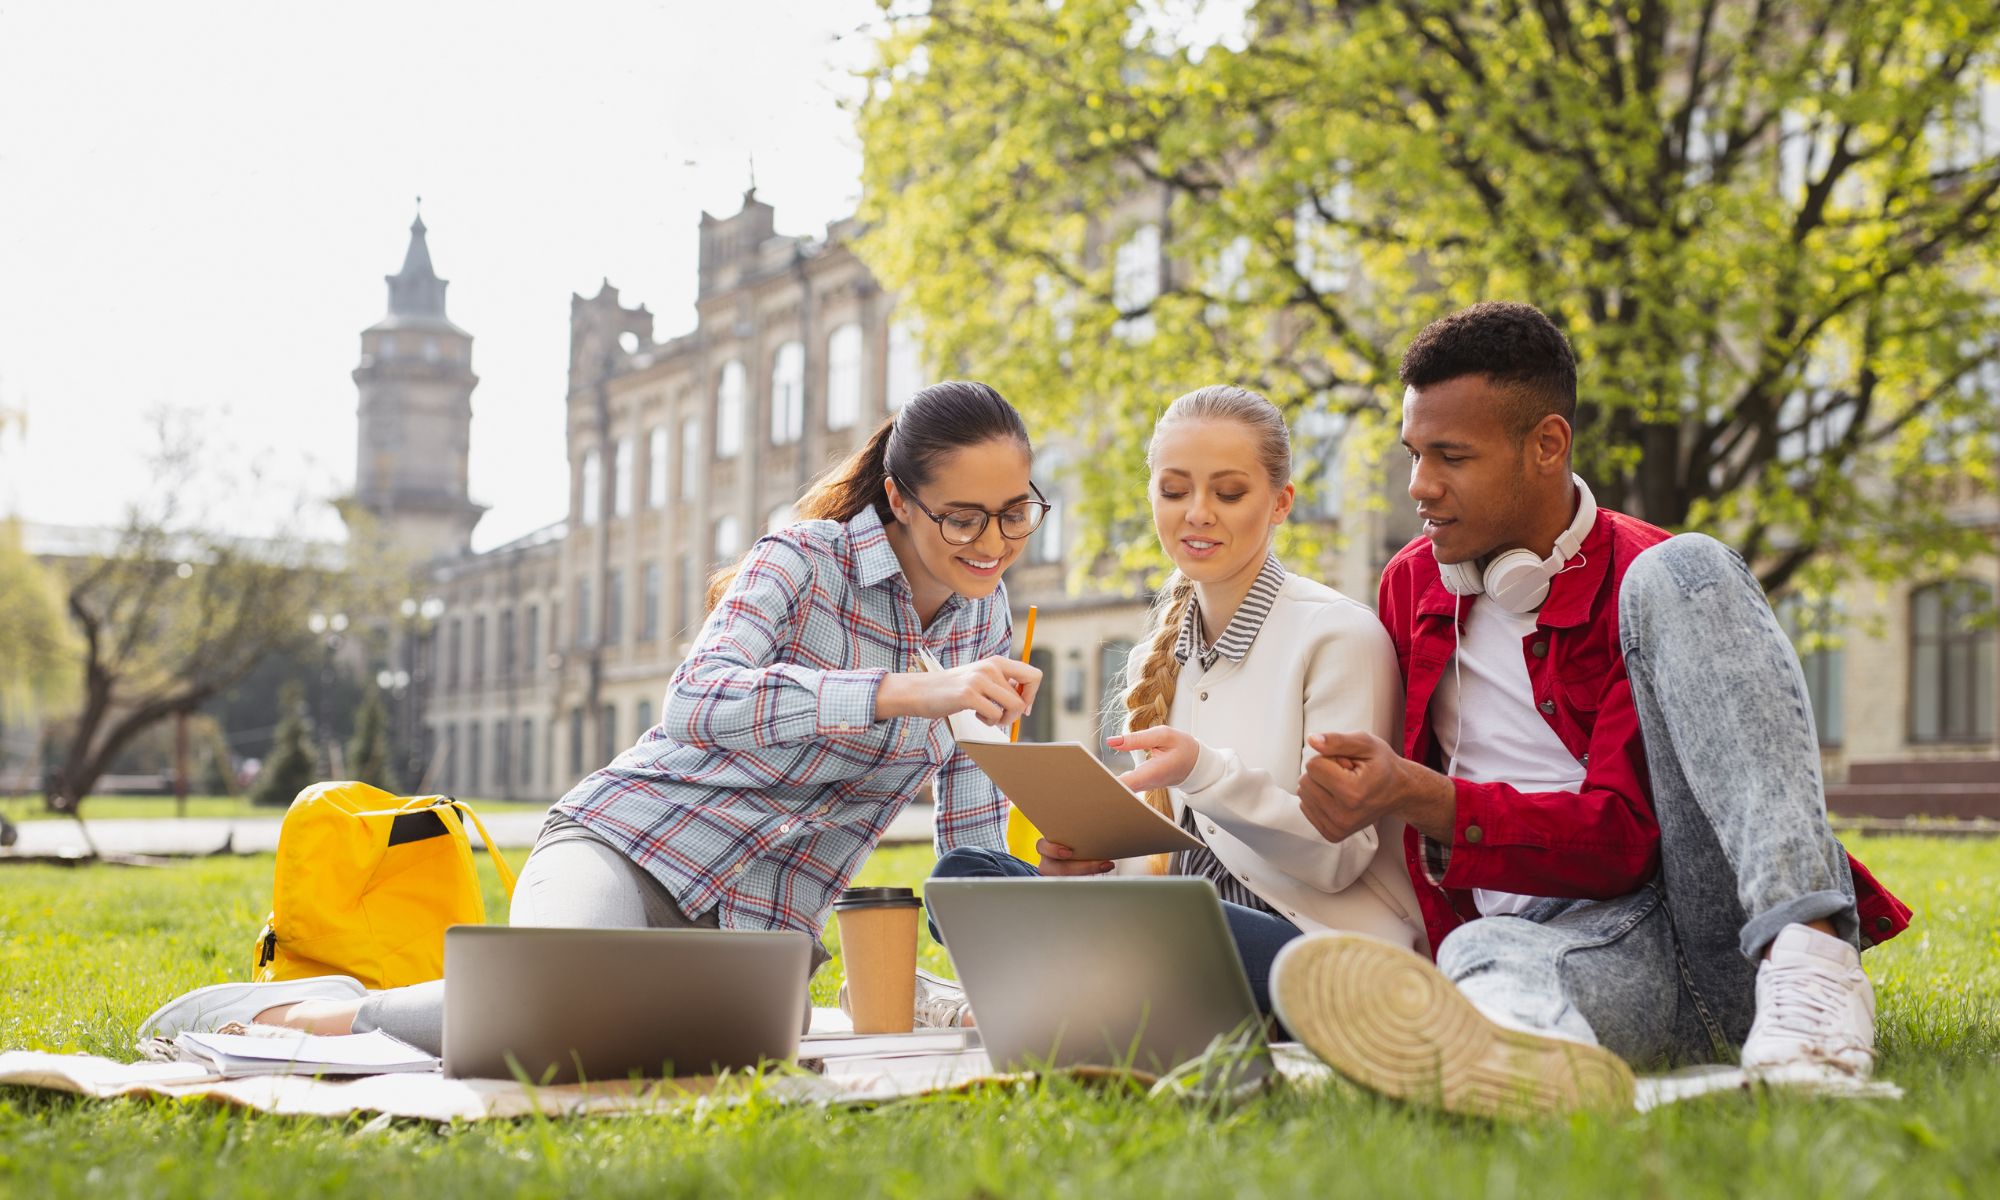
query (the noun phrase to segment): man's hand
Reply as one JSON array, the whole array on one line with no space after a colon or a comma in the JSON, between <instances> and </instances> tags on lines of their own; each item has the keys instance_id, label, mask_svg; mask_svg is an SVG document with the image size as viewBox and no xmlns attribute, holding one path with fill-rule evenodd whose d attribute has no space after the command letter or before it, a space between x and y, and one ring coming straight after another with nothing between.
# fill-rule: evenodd
<instances>
[{"instance_id":1,"label":"man's hand","mask_svg":"<svg viewBox=\"0 0 2000 1200\"><path fill-rule=\"evenodd\" d=\"M1455 824L1455 792L1449 778L1401 758L1385 741L1370 733L1311 734L1307 743L1315 752L1299 782L1300 806L1308 821L1330 842L1339 842L1389 815L1396 815L1434 839L1450 842Z\"/></svg>"}]
</instances>

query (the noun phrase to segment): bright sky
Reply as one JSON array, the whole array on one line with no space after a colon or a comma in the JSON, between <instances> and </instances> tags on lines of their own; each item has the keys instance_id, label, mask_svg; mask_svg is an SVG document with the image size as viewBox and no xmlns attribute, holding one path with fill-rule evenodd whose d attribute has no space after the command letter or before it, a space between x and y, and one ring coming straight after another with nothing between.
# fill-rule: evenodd
<instances>
[{"instance_id":1,"label":"bright sky","mask_svg":"<svg viewBox=\"0 0 2000 1200\"><path fill-rule=\"evenodd\" d=\"M386 311L384 276L399 269L417 193L453 320L475 336L471 493L491 507L474 542L485 548L562 516L566 484L562 439L570 293L594 294L602 277L654 311L661 338L692 328L698 214L735 211L754 155L760 196L777 206L781 232L817 233L857 203L860 153L841 99L855 95L878 11L872 0L587 0L560 6L449 0L359 0L322 4L9 1L0 7L0 408L26 411L27 429L0 431L0 512L49 523L110 524L147 491L148 415L165 407L192 413L218 471L241 478L253 460L286 489L333 497L352 486L359 332ZM341 525L328 513L312 529L338 538ZM257 517L237 511L230 521L253 532Z\"/></svg>"}]
</instances>

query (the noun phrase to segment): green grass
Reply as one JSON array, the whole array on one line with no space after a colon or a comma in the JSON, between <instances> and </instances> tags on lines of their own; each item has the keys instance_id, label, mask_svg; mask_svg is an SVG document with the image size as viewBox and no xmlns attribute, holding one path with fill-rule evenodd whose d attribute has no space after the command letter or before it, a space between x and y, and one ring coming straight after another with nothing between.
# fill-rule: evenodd
<instances>
[{"instance_id":1,"label":"green grass","mask_svg":"<svg viewBox=\"0 0 2000 1200\"><path fill-rule=\"evenodd\" d=\"M409 1122L385 1126L248 1115L194 1102L85 1102L38 1091L0 1088L0 1196L472 1195L907 1195L924 1197L1290 1195L1502 1196L1743 1195L1823 1197L1992 1196L2000 1189L2000 842L1854 838L1855 850L1919 910L1913 932L1866 957L1881 1007L1882 1075L1904 1085L1909 1097L1897 1103L1728 1095L1688 1103L1616 1124L1589 1117L1501 1127L1436 1118L1342 1088L1270 1096L1227 1113L1095 1093L1060 1083L861 1110L781 1109L761 1104L673 1116L446 1126ZM129 1030L157 1003L192 986L241 976L269 895L270 859L202 860L155 870L0 867L0 1045L128 1056ZM927 850L884 850L868 863L862 882L916 882L928 866ZM838 960L814 982L823 1003L838 982ZM941 951L926 942L925 961L944 967Z\"/></svg>"},{"instance_id":2,"label":"green grass","mask_svg":"<svg viewBox=\"0 0 2000 1200\"><path fill-rule=\"evenodd\" d=\"M104 795L87 797L80 809L85 820L143 818L173 818L181 814L173 796ZM247 796L191 796L187 800L185 816L195 818L282 817L284 808L253 805ZM48 819L69 819L68 814L49 813L39 796L0 798L0 812L16 823ZM471 798L470 802L480 814L547 810L547 801L505 801Z\"/></svg>"}]
</instances>

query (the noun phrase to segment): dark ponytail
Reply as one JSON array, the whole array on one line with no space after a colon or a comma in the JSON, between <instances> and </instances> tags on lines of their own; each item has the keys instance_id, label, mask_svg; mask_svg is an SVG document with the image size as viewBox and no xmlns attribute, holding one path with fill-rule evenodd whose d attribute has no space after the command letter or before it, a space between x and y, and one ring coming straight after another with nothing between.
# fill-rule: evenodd
<instances>
[{"instance_id":1,"label":"dark ponytail","mask_svg":"<svg viewBox=\"0 0 2000 1200\"><path fill-rule=\"evenodd\" d=\"M893 520L885 482L892 473L904 485L918 489L930 483L940 462L956 451L996 440L1014 441L1032 455L1031 441L1020 415L994 388L979 382L945 381L916 391L897 413L885 419L860 449L814 481L795 507L800 519L845 522L872 506L886 526ZM707 609L713 611L740 567L740 560L716 571L710 578L706 598Z\"/></svg>"}]
</instances>

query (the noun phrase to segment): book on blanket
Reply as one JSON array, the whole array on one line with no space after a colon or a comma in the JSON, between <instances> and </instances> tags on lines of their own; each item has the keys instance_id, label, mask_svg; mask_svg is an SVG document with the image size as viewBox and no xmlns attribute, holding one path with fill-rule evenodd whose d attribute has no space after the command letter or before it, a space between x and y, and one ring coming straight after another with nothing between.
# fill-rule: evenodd
<instances>
[{"instance_id":1,"label":"book on blanket","mask_svg":"<svg viewBox=\"0 0 2000 1200\"><path fill-rule=\"evenodd\" d=\"M1119 782L1117 776L1085 746L1078 742L1010 743L1006 730L982 723L968 711L952 715L947 721L955 742L1047 839L1070 847L1077 858L1118 859L1198 849L1203 845ZM944 669L926 653L923 664L931 671Z\"/></svg>"},{"instance_id":2,"label":"book on blanket","mask_svg":"<svg viewBox=\"0 0 2000 1200\"><path fill-rule=\"evenodd\" d=\"M282 1036L188 1032L179 1033L172 1041L181 1058L225 1077L269 1075L364 1075L438 1071L440 1060L379 1030L361 1034L323 1036L289 1032Z\"/></svg>"}]
</instances>

